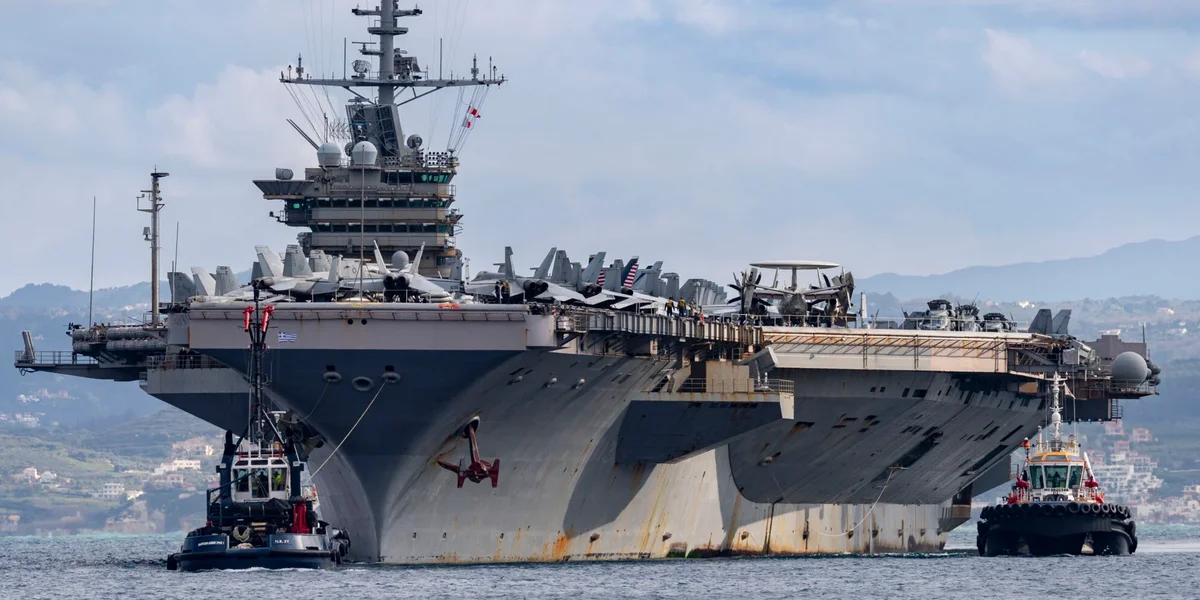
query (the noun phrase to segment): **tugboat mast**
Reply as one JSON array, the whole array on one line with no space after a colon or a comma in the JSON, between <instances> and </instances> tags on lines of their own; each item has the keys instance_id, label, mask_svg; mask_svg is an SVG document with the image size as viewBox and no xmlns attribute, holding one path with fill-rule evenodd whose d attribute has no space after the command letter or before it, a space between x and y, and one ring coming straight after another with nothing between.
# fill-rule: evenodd
<instances>
[{"instance_id":1,"label":"tugboat mast","mask_svg":"<svg viewBox=\"0 0 1200 600\"><path fill-rule=\"evenodd\" d=\"M263 392L265 385L263 369L263 361L266 349L266 334L270 317L274 310L274 306L261 307L259 285L253 285L253 306L244 308L244 328L251 338L250 390L247 439L255 443L259 452L263 452L267 442L265 433L268 426L272 426L267 418L268 412ZM281 443L283 438L276 435Z\"/></svg>"}]
</instances>

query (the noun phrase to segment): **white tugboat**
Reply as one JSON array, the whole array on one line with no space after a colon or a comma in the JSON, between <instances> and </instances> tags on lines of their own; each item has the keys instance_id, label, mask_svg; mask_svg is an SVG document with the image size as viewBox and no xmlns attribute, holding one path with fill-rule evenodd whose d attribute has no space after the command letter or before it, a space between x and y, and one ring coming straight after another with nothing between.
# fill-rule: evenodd
<instances>
[{"instance_id":1,"label":"white tugboat","mask_svg":"<svg viewBox=\"0 0 1200 600\"><path fill-rule=\"evenodd\" d=\"M1060 554L1083 554L1089 547L1093 555L1125 555L1133 553L1137 547L1136 527L1126 506L1105 503L1104 494L1094 476L1087 456L1073 434L1063 440L1061 409L1062 380L1056 373L1051 382L1051 407L1049 440L1045 440L1040 427L1033 448L1027 438L1023 443L1026 457L1006 503L984 508L978 528L977 544L980 555L989 556L1023 554L1041 555Z\"/></svg>"}]
</instances>

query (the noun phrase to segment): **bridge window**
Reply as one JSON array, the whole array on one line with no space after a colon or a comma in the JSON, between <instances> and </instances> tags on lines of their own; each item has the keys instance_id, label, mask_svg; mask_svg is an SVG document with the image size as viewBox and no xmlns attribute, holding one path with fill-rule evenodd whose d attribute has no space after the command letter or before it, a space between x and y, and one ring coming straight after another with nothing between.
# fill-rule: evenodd
<instances>
[{"instance_id":1,"label":"bridge window","mask_svg":"<svg viewBox=\"0 0 1200 600\"><path fill-rule=\"evenodd\" d=\"M347 207L347 199L344 198L332 199L332 207L339 208L343 208Z\"/></svg>"},{"instance_id":2,"label":"bridge window","mask_svg":"<svg viewBox=\"0 0 1200 600\"><path fill-rule=\"evenodd\" d=\"M423 233L436 233L436 224L431 223L423 224Z\"/></svg>"},{"instance_id":3,"label":"bridge window","mask_svg":"<svg viewBox=\"0 0 1200 600\"><path fill-rule=\"evenodd\" d=\"M347 231L347 226L344 224L332 224L332 232L343 233Z\"/></svg>"},{"instance_id":4,"label":"bridge window","mask_svg":"<svg viewBox=\"0 0 1200 600\"><path fill-rule=\"evenodd\" d=\"M357 223L352 223L347 226L348 232L353 233L359 233L361 229L361 224Z\"/></svg>"},{"instance_id":5,"label":"bridge window","mask_svg":"<svg viewBox=\"0 0 1200 600\"><path fill-rule=\"evenodd\" d=\"M287 469L283 468L271 468L271 492L282 492L287 491Z\"/></svg>"},{"instance_id":6,"label":"bridge window","mask_svg":"<svg viewBox=\"0 0 1200 600\"><path fill-rule=\"evenodd\" d=\"M377 227L378 226L369 224L363 226L363 231L367 233L373 233L377 232Z\"/></svg>"},{"instance_id":7,"label":"bridge window","mask_svg":"<svg viewBox=\"0 0 1200 600\"><path fill-rule=\"evenodd\" d=\"M1069 482L1068 487L1075 488L1079 487L1082 481L1082 466L1071 466L1070 469Z\"/></svg>"},{"instance_id":8,"label":"bridge window","mask_svg":"<svg viewBox=\"0 0 1200 600\"><path fill-rule=\"evenodd\" d=\"M269 489L268 468L257 468L252 470L252 473L249 478L251 489L251 497L257 499L261 498L264 499L269 497Z\"/></svg>"},{"instance_id":9,"label":"bridge window","mask_svg":"<svg viewBox=\"0 0 1200 600\"><path fill-rule=\"evenodd\" d=\"M1047 465L1045 469L1046 487L1051 488L1066 488L1068 479L1068 467L1064 465L1055 466Z\"/></svg>"},{"instance_id":10,"label":"bridge window","mask_svg":"<svg viewBox=\"0 0 1200 600\"><path fill-rule=\"evenodd\" d=\"M238 492L249 492L249 480L246 476L248 472L246 469L235 469L232 474L234 481L234 489Z\"/></svg>"},{"instance_id":11,"label":"bridge window","mask_svg":"<svg viewBox=\"0 0 1200 600\"><path fill-rule=\"evenodd\" d=\"M1032 466L1029 470L1029 474L1030 478L1029 481L1033 489L1041 489L1045 487L1042 468L1041 466Z\"/></svg>"}]
</instances>

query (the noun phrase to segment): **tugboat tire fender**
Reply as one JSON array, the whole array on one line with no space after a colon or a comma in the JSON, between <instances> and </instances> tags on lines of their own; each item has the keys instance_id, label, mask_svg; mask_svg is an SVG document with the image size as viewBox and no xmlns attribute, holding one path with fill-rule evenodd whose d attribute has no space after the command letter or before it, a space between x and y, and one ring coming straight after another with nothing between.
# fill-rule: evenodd
<instances>
[{"instance_id":1,"label":"tugboat tire fender","mask_svg":"<svg viewBox=\"0 0 1200 600\"><path fill-rule=\"evenodd\" d=\"M1066 507L1067 512L1072 515L1078 515L1081 511L1081 505L1076 502L1070 502Z\"/></svg>"},{"instance_id":2,"label":"tugboat tire fender","mask_svg":"<svg viewBox=\"0 0 1200 600\"><path fill-rule=\"evenodd\" d=\"M1100 509L1102 515L1108 515L1112 514L1112 506L1106 503L1106 504L1101 505Z\"/></svg>"},{"instance_id":3,"label":"tugboat tire fender","mask_svg":"<svg viewBox=\"0 0 1200 600\"><path fill-rule=\"evenodd\" d=\"M1054 516L1061 517L1066 515L1068 511L1066 506L1061 504L1053 506L1053 512Z\"/></svg>"}]
</instances>

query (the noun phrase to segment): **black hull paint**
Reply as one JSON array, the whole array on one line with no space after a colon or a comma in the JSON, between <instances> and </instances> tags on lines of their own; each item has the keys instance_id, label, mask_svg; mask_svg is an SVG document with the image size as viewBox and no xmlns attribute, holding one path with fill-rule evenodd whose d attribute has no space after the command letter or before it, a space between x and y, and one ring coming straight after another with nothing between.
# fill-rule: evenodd
<instances>
[{"instance_id":1,"label":"black hull paint","mask_svg":"<svg viewBox=\"0 0 1200 600\"><path fill-rule=\"evenodd\" d=\"M1084 554L1085 545L1090 542L1093 555L1129 555L1137 550L1136 527L1126 506L1104 504L1100 505L1069 502L1033 502L1029 503L986 507L978 524L977 549L981 556L994 556L1027 554L1036 556Z\"/></svg>"}]
</instances>

